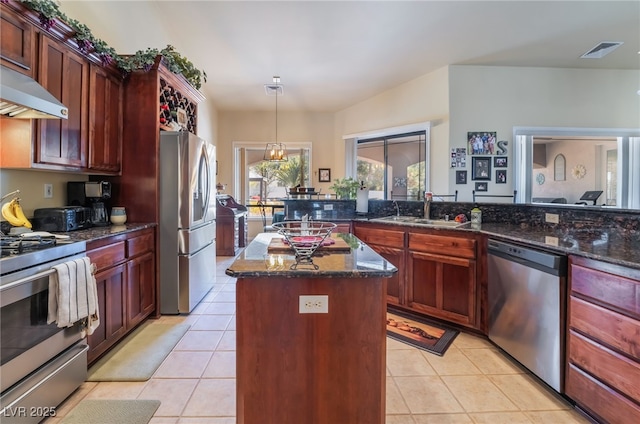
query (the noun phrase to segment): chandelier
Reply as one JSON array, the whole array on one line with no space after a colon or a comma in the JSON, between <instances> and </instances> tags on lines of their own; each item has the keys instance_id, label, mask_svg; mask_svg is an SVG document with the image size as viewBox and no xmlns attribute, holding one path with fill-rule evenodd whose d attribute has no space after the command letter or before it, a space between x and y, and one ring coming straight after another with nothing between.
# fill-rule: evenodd
<instances>
[{"instance_id":1,"label":"chandelier","mask_svg":"<svg viewBox=\"0 0 640 424\"><path fill-rule=\"evenodd\" d=\"M283 162L288 160L288 156L286 147L284 143L278 143L278 96L283 95L283 85L280 84L280 76L273 76L273 84L265 84L265 90L267 94L275 96L275 143L267 143L263 158L265 161L278 162Z\"/></svg>"}]
</instances>

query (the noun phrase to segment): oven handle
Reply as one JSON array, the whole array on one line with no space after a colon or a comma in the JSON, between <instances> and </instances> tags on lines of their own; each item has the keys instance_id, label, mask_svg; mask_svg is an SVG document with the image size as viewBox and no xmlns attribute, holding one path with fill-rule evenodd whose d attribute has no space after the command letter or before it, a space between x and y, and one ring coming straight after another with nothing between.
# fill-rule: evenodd
<instances>
[{"instance_id":1,"label":"oven handle","mask_svg":"<svg viewBox=\"0 0 640 424\"><path fill-rule=\"evenodd\" d=\"M46 271L41 272L15 281L2 286L2 291L8 290L21 285L50 275L54 273L56 270L52 268Z\"/></svg>"},{"instance_id":2,"label":"oven handle","mask_svg":"<svg viewBox=\"0 0 640 424\"><path fill-rule=\"evenodd\" d=\"M2 286L1 291L4 291L41 278L46 277L52 274L57 270L53 268L47 270L15 281ZM90 270L91 274L95 275L97 270L96 264L91 263Z\"/></svg>"}]
</instances>

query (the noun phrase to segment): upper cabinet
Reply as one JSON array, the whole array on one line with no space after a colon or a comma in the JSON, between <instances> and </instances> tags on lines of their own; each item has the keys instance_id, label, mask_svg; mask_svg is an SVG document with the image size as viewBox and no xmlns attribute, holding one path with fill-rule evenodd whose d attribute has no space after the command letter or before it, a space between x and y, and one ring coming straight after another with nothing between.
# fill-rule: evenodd
<instances>
[{"instance_id":1,"label":"upper cabinet","mask_svg":"<svg viewBox=\"0 0 640 424\"><path fill-rule=\"evenodd\" d=\"M38 169L77 172L92 174L117 175L121 172L121 158L123 127L123 75L113 66L103 66L95 53L86 54L79 50L73 35L74 31L63 22L58 22L48 31L40 26L37 15L20 3L1 3L1 52L2 64L32 77L68 108L68 120L45 119L26 121L4 117L0 118L0 137L2 141L0 163L1 168Z\"/></svg>"},{"instance_id":2,"label":"upper cabinet","mask_svg":"<svg viewBox=\"0 0 640 424\"><path fill-rule=\"evenodd\" d=\"M55 120L51 119L38 120L37 149L36 161L40 163L81 168L87 168L88 132L88 102L89 80L89 60L73 52L63 44L57 42L46 36L42 36L39 69L39 82L44 87L69 109L68 119Z\"/></svg>"},{"instance_id":3,"label":"upper cabinet","mask_svg":"<svg viewBox=\"0 0 640 424\"><path fill-rule=\"evenodd\" d=\"M2 7L2 12L0 15L0 63L19 72L32 77L34 76L34 71L33 67L34 63L35 44L34 28L27 20L14 11L6 7Z\"/></svg>"}]
</instances>

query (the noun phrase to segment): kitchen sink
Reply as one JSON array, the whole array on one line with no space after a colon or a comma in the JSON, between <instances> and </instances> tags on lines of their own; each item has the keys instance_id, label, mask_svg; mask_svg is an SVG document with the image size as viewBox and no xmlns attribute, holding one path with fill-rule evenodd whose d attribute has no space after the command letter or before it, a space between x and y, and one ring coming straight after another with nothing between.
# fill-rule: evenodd
<instances>
[{"instance_id":1,"label":"kitchen sink","mask_svg":"<svg viewBox=\"0 0 640 424\"><path fill-rule=\"evenodd\" d=\"M452 220L447 221L442 219L429 219L417 217L409 216L398 216L395 215L372 219L372 221L385 222L393 222L426 225L424 226L440 227L455 228L467 225L469 223L462 223L456 222Z\"/></svg>"}]
</instances>

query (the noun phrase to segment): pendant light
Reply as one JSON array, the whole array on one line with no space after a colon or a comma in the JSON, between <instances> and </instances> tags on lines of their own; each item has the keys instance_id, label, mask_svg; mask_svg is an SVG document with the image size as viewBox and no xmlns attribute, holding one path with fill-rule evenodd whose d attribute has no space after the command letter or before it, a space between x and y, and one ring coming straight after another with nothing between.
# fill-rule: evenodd
<instances>
[{"instance_id":1,"label":"pendant light","mask_svg":"<svg viewBox=\"0 0 640 424\"><path fill-rule=\"evenodd\" d=\"M288 156L286 147L284 143L278 143L278 96L283 94L283 87L280 83L280 76L273 76L273 84L265 84L265 90L268 95L275 95L275 143L267 143L263 158L265 161L276 162L283 162L288 161Z\"/></svg>"}]
</instances>

